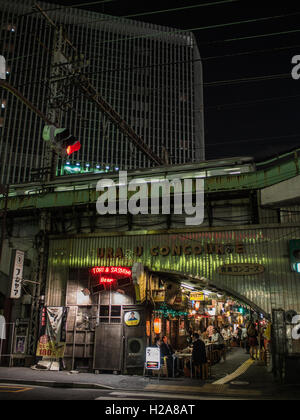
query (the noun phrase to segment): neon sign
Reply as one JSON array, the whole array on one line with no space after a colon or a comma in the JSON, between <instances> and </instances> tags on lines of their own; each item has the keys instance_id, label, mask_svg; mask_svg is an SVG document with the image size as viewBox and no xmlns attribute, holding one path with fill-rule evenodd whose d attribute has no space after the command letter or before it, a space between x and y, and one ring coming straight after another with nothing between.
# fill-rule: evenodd
<instances>
[{"instance_id":1,"label":"neon sign","mask_svg":"<svg viewBox=\"0 0 300 420\"><path fill-rule=\"evenodd\" d=\"M126 277L131 277L132 273L132 272L129 268L125 267L106 267L103 266L99 267L95 267L91 269L91 273L95 275L100 274L100 275L105 274L115 275L119 277L119 276Z\"/></svg>"},{"instance_id":2,"label":"neon sign","mask_svg":"<svg viewBox=\"0 0 300 420\"><path fill-rule=\"evenodd\" d=\"M101 277L100 280L100 284L110 284L116 281L116 279L114 278Z\"/></svg>"}]
</instances>

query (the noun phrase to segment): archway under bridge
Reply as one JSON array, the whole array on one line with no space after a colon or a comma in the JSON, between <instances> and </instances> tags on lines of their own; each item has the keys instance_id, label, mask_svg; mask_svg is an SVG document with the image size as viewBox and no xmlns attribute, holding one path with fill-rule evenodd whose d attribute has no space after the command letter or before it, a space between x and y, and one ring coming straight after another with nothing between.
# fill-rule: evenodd
<instances>
[{"instance_id":1,"label":"archway under bridge","mask_svg":"<svg viewBox=\"0 0 300 420\"><path fill-rule=\"evenodd\" d=\"M231 298L250 307L252 310L258 314L262 314L266 319L271 320L271 314L267 313L264 309L260 307L255 303L231 288L226 285L220 283L216 284L208 279L203 277L194 276L174 271L154 271L150 269L149 271L150 273L159 277L163 280L170 280L181 284L183 283L191 287L196 291L206 290L210 291L214 293L219 293L226 296Z\"/></svg>"}]
</instances>

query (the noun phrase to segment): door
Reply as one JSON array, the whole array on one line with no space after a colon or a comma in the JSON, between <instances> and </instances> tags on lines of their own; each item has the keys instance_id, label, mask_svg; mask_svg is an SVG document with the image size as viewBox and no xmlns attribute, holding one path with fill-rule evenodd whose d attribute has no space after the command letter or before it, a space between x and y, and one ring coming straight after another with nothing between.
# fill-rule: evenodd
<instances>
[{"instance_id":1,"label":"door","mask_svg":"<svg viewBox=\"0 0 300 420\"><path fill-rule=\"evenodd\" d=\"M99 316L99 324L96 328L94 363L94 369L105 370L111 370L122 371L123 339L123 328L121 320L122 310L121 305L112 305L111 296L109 302L103 302L108 304L100 305Z\"/></svg>"},{"instance_id":2,"label":"door","mask_svg":"<svg viewBox=\"0 0 300 420\"><path fill-rule=\"evenodd\" d=\"M122 342L123 344L122 335L122 324L100 324L96 329L95 347L94 362L94 370L110 370L121 371L122 367Z\"/></svg>"}]
</instances>

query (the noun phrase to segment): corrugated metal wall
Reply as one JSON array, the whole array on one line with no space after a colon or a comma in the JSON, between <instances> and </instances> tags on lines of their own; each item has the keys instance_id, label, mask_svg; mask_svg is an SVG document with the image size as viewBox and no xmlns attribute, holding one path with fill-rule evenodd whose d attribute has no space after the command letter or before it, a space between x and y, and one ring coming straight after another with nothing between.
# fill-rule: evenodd
<instances>
[{"instance_id":1,"label":"corrugated metal wall","mask_svg":"<svg viewBox=\"0 0 300 420\"><path fill-rule=\"evenodd\" d=\"M70 267L91 267L99 265L113 265L132 266L134 262L139 261L152 270L176 272L204 277L217 285L223 285L235 291L248 299L267 312L271 313L271 308L293 309L300 312L300 275L291 271L289 260L289 240L300 238L300 227L281 227L277 226L258 229L238 230L210 230L193 233L153 234L139 235L74 237L69 239L53 239L50 244L49 265L49 280L48 289L59 301L61 290L61 282L54 273ZM151 247L168 247L179 246L204 247L205 244L223 244L225 249L224 255L203 253L198 255L162 256L151 256ZM232 263L253 263L262 264L266 271L262 274L247 276L238 276L222 275L218 273L218 267ZM115 252L118 248L122 248L123 258L99 258L96 251L101 248L113 248ZM244 254L239 254L231 249L237 242L244 244ZM143 255L139 258L135 254L136 247L143 247Z\"/></svg>"}]
</instances>

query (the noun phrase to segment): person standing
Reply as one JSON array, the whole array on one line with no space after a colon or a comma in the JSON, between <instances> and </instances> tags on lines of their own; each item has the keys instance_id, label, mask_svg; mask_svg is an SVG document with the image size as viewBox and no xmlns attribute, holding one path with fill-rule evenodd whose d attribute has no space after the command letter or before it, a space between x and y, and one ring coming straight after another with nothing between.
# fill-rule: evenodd
<instances>
[{"instance_id":1,"label":"person standing","mask_svg":"<svg viewBox=\"0 0 300 420\"><path fill-rule=\"evenodd\" d=\"M160 345L161 355L161 357L163 360L165 356L166 358L167 364L168 376L171 377L173 376L173 357L174 351L171 345L169 344L167 336L165 336L162 338L162 342Z\"/></svg>"},{"instance_id":2,"label":"person standing","mask_svg":"<svg viewBox=\"0 0 300 420\"><path fill-rule=\"evenodd\" d=\"M251 323L247 330L248 340L250 348L250 357L253 361L254 360L258 358L258 339L257 341L258 334L255 326L254 323ZM255 357L254 356L255 353Z\"/></svg>"},{"instance_id":3,"label":"person standing","mask_svg":"<svg viewBox=\"0 0 300 420\"><path fill-rule=\"evenodd\" d=\"M247 342L248 344L247 340L248 336L247 333L247 329L244 324L241 328L242 330L241 338L242 346L246 351L247 353Z\"/></svg>"},{"instance_id":4,"label":"person standing","mask_svg":"<svg viewBox=\"0 0 300 420\"><path fill-rule=\"evenodd\" d=\"M200 338L199 334L195 332L194 337L193 347L192 354L192 367L195 368L195 372L199 372L202 376L203 378L203 374L202 370L204 366L202 366L207 364L206 350L205 343Z\"/></svg>"}]
</instances>

